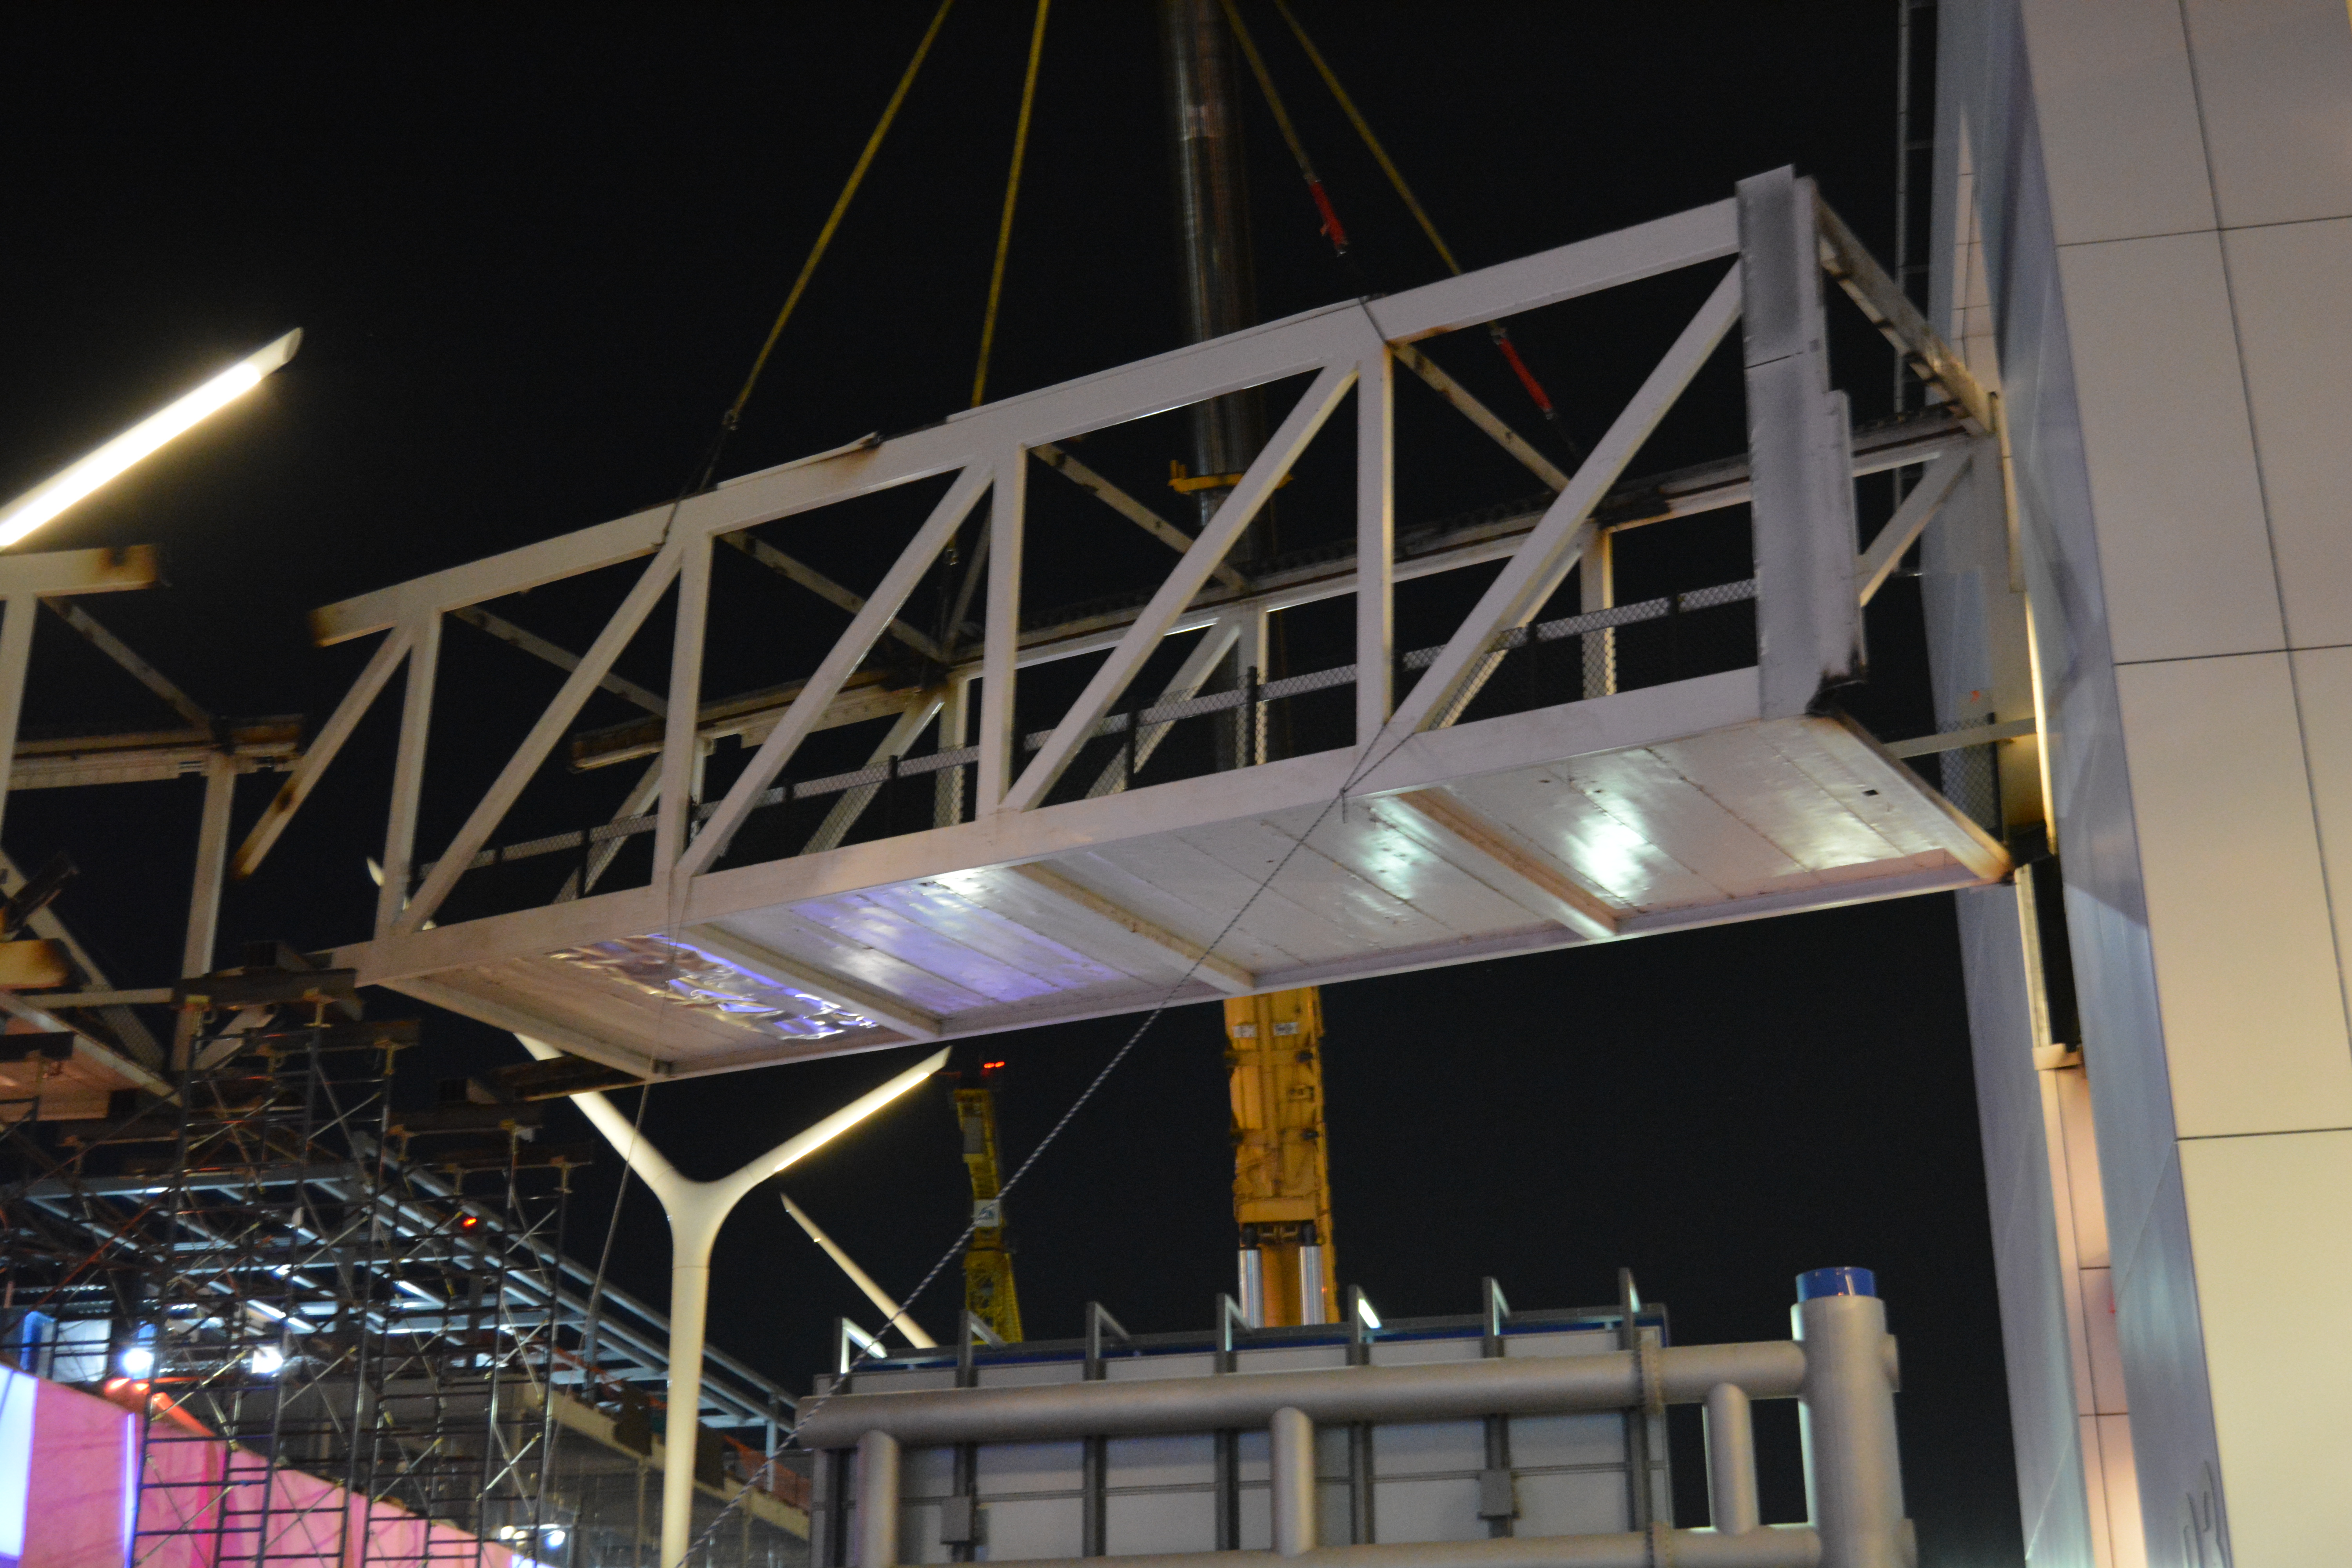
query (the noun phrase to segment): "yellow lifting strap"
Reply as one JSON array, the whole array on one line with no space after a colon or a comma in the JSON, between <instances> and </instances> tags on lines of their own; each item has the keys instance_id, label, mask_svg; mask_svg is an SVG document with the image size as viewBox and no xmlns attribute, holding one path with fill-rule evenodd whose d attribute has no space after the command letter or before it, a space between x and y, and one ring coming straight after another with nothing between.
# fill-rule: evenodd
<instances>
[{"instance_id":1,"label":"yellow lifting strap","mask_svg":"<svg viewBox=\"0 0 2352 1568\"><path fill-rule=\"evenodd\" d=\"M1325 58L1293 14L1286 0L1275 0L1276 5L1329 90L1423 232L1452 273L1458 275L1464 270L1388 154Z\"/></svg>"},{"instance_id":2,"label":"yellow lifting strap","mask_svg":"<svg viewBox=\"0 0 2352 1568\"><path fill-rule=\"evenodd\" d=\"M971 406L979 407L984 400L1002 289L1030 126L1046 26L1049 0L1038 0L1005 195L984 314L979 355L971 399Z\"/></svg>"},{"instance_id":3,"label":"yellow lifting strap","mask_svg":"<svg viewBox=\"0 0 2352 1568\"><path fill-rule=\"evenodd\" d=\"M738 395L724 417L723 426L730 430L736 426L780 338L860 186L947 17L955 0L942 0L834 205L755 359Z\"/></svg>"}]
</instances>

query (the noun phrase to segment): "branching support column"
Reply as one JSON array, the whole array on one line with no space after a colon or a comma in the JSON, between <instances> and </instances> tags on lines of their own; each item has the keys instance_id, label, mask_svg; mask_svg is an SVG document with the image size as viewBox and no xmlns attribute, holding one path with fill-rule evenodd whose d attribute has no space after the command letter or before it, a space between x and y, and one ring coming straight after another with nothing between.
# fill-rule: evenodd
<instances>
[{"instance_id":1,"label":"branching support column","mask_svg":"<svg viewBox=\"0 0 2352 1568\"><path fill-rule=\"evenodd\" d=\"M719 1229L734 1206L767 1178L775 1175L935 1074L945 1063L948 1052L940 1051L721 1179L705 1182L685 1178L603 1093L580 1094L573 1100L661 1203L672 1232L672 1279L659 1563L668 1568L684 1563L692 1544L691 1516L711 1254ZM519 1035L517 1038L533 1057L545 1061L563 1054L550 1045Z\"/></svg>"}]
</instances>

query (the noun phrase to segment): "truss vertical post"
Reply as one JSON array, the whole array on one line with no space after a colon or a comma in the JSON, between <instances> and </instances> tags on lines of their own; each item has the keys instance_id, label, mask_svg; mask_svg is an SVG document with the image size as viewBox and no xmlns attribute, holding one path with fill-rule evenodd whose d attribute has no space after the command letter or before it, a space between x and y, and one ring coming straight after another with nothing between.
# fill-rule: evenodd
<instances>
[{"instance_id":1,"label":"truss vertical post","mask_svg":"<svg viewBox=\"0 0 2352 1568\"><path fill-rule=\"evenodd\" d=\"M1384 342L1368 353L1360 363L1357 384L1357 536L1355 739L1360 748L1375 742L1390 718L1393 669L1393 479L1392 355Z\"/></svg>"},{"instance_id":2,"label":"truss vertical post","mask_svg":"<svg viewBox=\"0 0 2352 1568\"><path fill-rule=\"evenodd\" d=\"M207 759L189 914L180 973L190 978L211 972L217 938L218 917L226 868L236 770L235 756L224 749Z\"/></svg>"},{"instance_id":3,"label":"truss vertical post","mask_svg":"<svg viewBox=\"0 0 2352 1568\"><path fill-rule=\"evenodd\" d=\"M35 624L39 612L38 597L29 594L7 595L5 603L5 621L0 621L0 812L4 812L13 772L14 758Z\"/></svg>"},{"instance_id":4,"label":"truss vertical post","mask_svg":"<svg viewBox=\"0 0 2352 1568\"><path fill-rule=\"evenodd\" d=\"M967 679L951 679L948 683L939 718L938 750L944 752L960 749L967 744L971 681ZM963 818L967 767L940 768L935 776L934 826L942 827L960 824Z\"/></svg>"},{"instance_id":5,"label":"truss vertical post","mask_svg":"<svg viewBox=\"0 0 2352 1568\"><path fill-rule=\"evenodd\" d=\"M391 932L406 901L411 886L415 837L435 691L443 616L436 611L426 611L411 629L400 729L386 832L375 931L379 937ZM184 972L192 975L209 972L209 952L205 963Z\"/></svg>"},{"instance_id":6,"label":"truss vertical post","mask_svg":"<svg viewBox=\"0 0 2352 1568\"><path fill-rule=\"evenodd\" d=\"M656 877L669 882L690 832L693 798L699 774L700 745L697 731L700 703L701 672L714 545L709 538L688 540L680 564L656 832L655 860Z\"/></svg>"},{"instance_id":7,"label":"truss vertical post","mask_svg":"<svg viewBox=\"0 0 2352 1568\"><path fill-rule=\"evenodd\" d=\"M1864 666L1862 618L1852 584L1857 537L1853 489L1850 423L1844 396L1831 390L1812 184L1785 167L1740 182L1737 188L1742 257L1742 316L1755 552L1758 575L1762 717L1781 719L1815 711L1831 689L1858 679Z\"/></svg>"},{"instance_id":8,"label":"truss vertical post","mask_svg":"<svg viewBox=\"0 0 2352 1568\"><path fill-rule=\"evenodd\" d=\"M990 556L984 613L978 773L973 813L975 818L999 814L1019 765L1018 738L1014 726L1014 702L1024 550L1024 519L1028 458L1025 451L1016 448L998 460L992 498L989 540Z\"/></svg>"},{"instance_id":9,"label":"truss vertical post","mask_svg":"<svg viewBox=\"0 0 2352 1568\"><path fill-rule=\"evenodd\" d=\"M1613 533L1597 528L1587 541L1579 563L1580 612L1589 614L1615 606L1613 574ZM1613 694L1617 689L1617 650L1615 627L1606 627L1585 634L1580 641L1583 684L1581 693L1587 700Z\"/></svg>"}]
</instances>

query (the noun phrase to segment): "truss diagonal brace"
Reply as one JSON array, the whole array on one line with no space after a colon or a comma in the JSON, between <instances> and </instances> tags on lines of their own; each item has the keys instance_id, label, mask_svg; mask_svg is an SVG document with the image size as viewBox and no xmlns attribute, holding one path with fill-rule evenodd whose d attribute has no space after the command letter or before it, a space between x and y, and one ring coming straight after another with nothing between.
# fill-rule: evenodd
<instances>
[{"instance_id":1,"label":"truss diagonal brace","mask_svg":"<svg viewBox=\"0 0 2352 1568\"><path fill-rule=\"evenodd\" d=\"M413 627L398 624L388 632L365 668L289 773L288 778L236 853L231 874L241 880L256 870L329 764L413 647Z\"/></svg>"},{"instance_id":2,"label":"truss diagonal brace","mask_svg":"<svg viewBox=\"0 0 2352 1568\"><path fill-rule=\"evenodd\" d=\"M1970 454L1965 447L1937 458L1855 563L1857 602L1866 606L1949 496L1970 461Z\"/></svg>"},{"instance_id":3,"label":"truss diagonal brace","mask_svg":"<svg viewBox=\"0 0 2352 1568\"><path fill-rule=\"evenodd\" d=\"M718 534L719 540L854 616L864 608L865 599L823 574L744 531ZM946 663L949 656L930 638L899 618L887 621L885 631L930 660Z\"/></svg>"},{"instance_id":4,"label":"truss diagonal brace","mask_svg":"<svg viewBox=\"0 0 2352 1568\"><path fill-rule=\"evenodd\" d=\"M431 917L511 806L584 702L679 572L686 542L681 537L664 546L652 562L511 757L397 921L398 931L414 932Z\"/></svg>"},{"instance_id":5,"label":"truss diagonal brace","mask_svg":"<svg viewBox=\"0 0 2352 1568\"><path fill-rule=\"evenodd\" d=\"M676 863L675 875L698 876L726 847L761 792L770 787L844 684L866 655L993 478L987 465L974 464L964 468L873 595L804 685L801 693L755 752L702 831ZM670 868L656 868L656 875L671 875Z\"/></svg>"},{"instance_id":6,"label":"truss diagonal brace","mask_svg":"<svg viewBox=\"0 0 2352 1568\"><path fill-rule=\"evenodd\" d=\"M1181 554L1191 549L1193 537L1057 446L1048 443L1030 449L1033 456L1130 521ZM1247 591L1248 579L1230 565L1220 562L1214 573L1218 580L1239 591Z\"/></svg>"},{"instance_id":7,"label":"truss diagonal brace","mask_svg":"<svg viewBox=\"0 0 2352 1568\"><path fill-rule=\"evenodd\" d=\"M568 673L579 668L579 656L477 605L466 605L448 611L450 616ZM660 717L667 713L667 702L659 695L609 670L596 682L600 688Z\"/></svg>"},{"instance_id":8,"label":"truss diagonal brace","mask_svg":"<svg viewBox=\"0 0 2352 1568\"><path fill-rule=\"evenodd\" d=\"M1738 318L1741 306L1741 266L1731 268L1617 417L1427 671L1412 689L1366 753L1375 759L1422 729L1441 727L1461 710L1491 667L1494 639L1530 620L1575 565L1593 528L1590 515Z\"/></svg>"},{"instance_id":9,"label":"truss diagonal brace","mask_svg":"<svg viewBox=\"0 0 2352 1568\"><path fill-rule=\"evenodd\" d=\"M1327 366L1299 399L1243 478L1068 710L1045 747L1007 791L1002 809L1019 812L1038 805L1129 683L1141 668L1172 623L1186 607L1357 378L1359 366L1353 358Z\"/></svg>"}]
</instances>

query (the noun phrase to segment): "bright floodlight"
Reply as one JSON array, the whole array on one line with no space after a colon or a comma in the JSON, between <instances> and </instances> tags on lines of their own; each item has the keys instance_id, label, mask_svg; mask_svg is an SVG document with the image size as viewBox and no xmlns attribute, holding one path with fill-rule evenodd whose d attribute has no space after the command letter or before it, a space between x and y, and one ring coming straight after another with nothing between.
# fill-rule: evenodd
<instances>
[{"instance_id":1,"label":"bright floodlight","mask_svg":"<svg viewBox=\"0 0 2352 1568\"><path fill-rule=\"evenodd\" d=\"M257 386L266 376L289 361L300 343L299 329L286 334L223 372L0 509L0 549L14 544L184 433Z\"/></svg>"},{"instance_id":2,"label":"bright floodlight","mask_svg":"<svg viewBox=\"0 0 2352 1568\"><path fill-rule=\"evenodd\" d=\"M134 1379L143 1379L153 1372L155 1359L152 1352L144 1346L134 1345L124 1349L119 1356L119 1365L122 1374Z\"/></svg>"},{"instance_id":3,"label":"bright floodlight","mask_svg":"<svg viewBox=\"0 0 2352 1568\"><path fill-rule=\"evenodd\" d=\"M250 1358L250 1370L257 1376L274 1376L284 1368L286 1357L278 1347L264 1345L257 1348Z\"/></svg>"}]
</instances>

